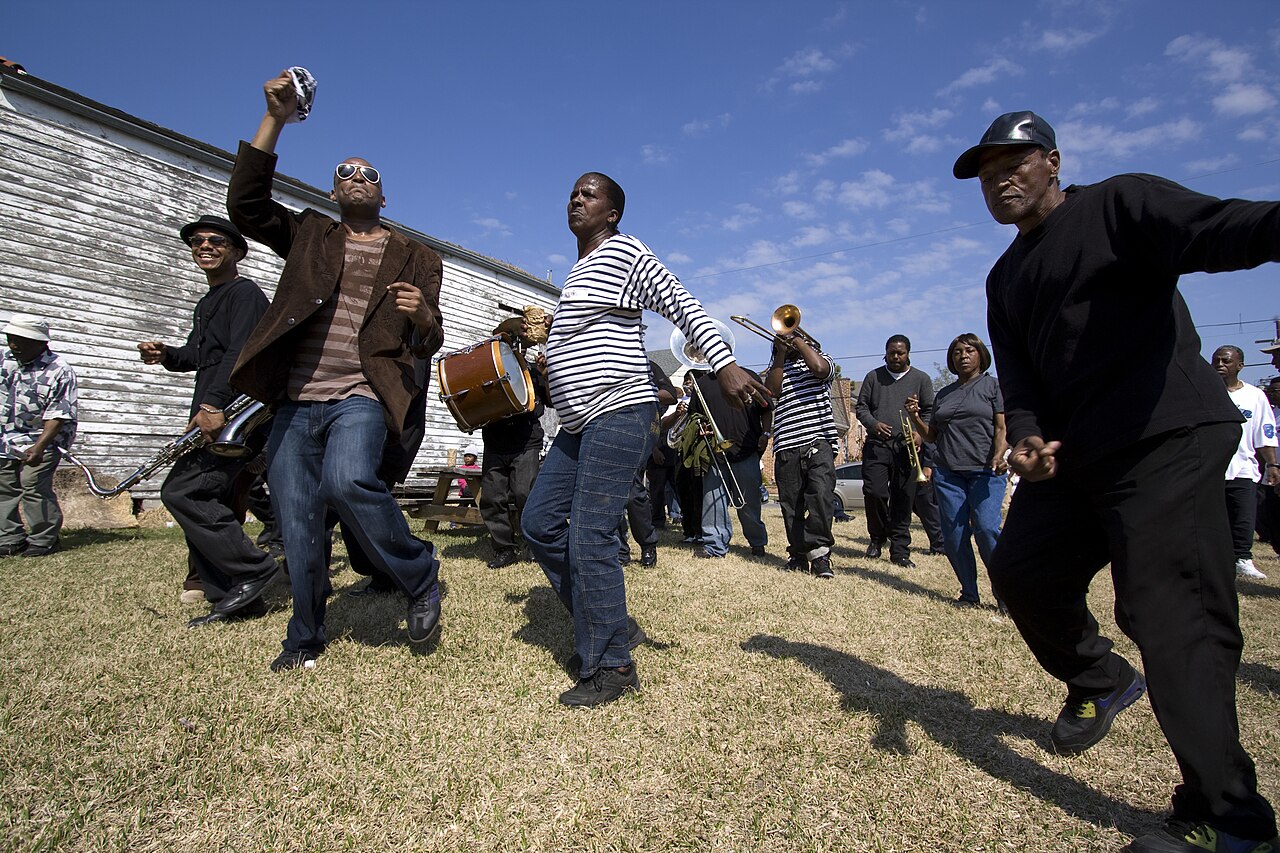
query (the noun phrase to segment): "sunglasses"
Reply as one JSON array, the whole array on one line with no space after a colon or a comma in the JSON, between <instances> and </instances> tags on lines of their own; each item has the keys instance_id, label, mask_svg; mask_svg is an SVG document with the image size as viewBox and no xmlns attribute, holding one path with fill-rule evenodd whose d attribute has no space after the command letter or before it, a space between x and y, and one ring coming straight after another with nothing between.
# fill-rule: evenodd
<instances>
[{"instance_id":1,"label":"sunglasses","mask_svg":"<svg viewBox=\"0 0 1280 853\"><path fill-rule=\"evenodd\" d=\"M207 242L210 246L219 249L229 246L231 242L228 238L218 235L205 236L207 235L195 235L187 239L188 245L192 248L197 248Z\"/></svg>"},{"instance_id":2,"label":"sunglasses","mask_svg":"<svg viewBox=\"0 0 1280 853\"><path fill-rule=\"evenodd\" d=\"M358 172L367 183L374 184L378 184L380 180L380 175L377 169L368 166L346 163L341 163L336 166L335 171L337 178L344 181L352 179Z\"/></svg>"}]
</instances>

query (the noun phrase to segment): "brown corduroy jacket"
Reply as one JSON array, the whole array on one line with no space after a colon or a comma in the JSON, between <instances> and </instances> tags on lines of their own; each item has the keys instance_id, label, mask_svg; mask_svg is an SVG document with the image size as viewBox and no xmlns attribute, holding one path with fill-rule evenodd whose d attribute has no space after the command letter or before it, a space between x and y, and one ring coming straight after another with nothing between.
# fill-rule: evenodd
<instances>
[{"instance_id":1,"label":"brown corduroy jacket","mask_svg":"<svg viewBox=\"0 0 1280 853\"><path fill-rule=\"evenodd\" d=\"M229 382L238 390L268 404L283 398L301 328L337 288L343 264L346 238L342 224L311 208L295 214L271 198L276 158L242 141L229 185L227 206L231 220L245 236L264 244L286 261L272 303L244 345ZM410 402L421 388L415 379L414 356L429 358L443 343L442 320L438 305L442 271L442 260L432 249L391 230L358 337L360 362L366 378L384 406L390 431L400 434ZM423 335L406 316L397 312L386 287L395 281L405 281L421 289L434 320L434 327Z\"/></svg>"}]
</instances>

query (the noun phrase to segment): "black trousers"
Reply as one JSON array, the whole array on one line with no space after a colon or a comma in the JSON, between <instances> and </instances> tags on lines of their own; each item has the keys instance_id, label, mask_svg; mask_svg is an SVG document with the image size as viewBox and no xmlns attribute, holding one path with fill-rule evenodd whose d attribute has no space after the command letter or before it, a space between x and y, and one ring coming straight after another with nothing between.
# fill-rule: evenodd
<instances>
[{"instance_id":1,"label":"black trousers","mask_svg":"<svg viewBox=\"0 0 1280 853\"><path fill-rule=\"evenodd\" d=\"M675 481L676 494L680 505L682 530L686 538L693 537L702 538L701 511L703 488L703 476L680 464L676 466Z\"/></svg>"},{"instance_id":2,"label":"black trousers","mask_svg":"<svg viewBox=\"0 0 1280 853\"><path fill-rule=\"evenodd\" d=\"M234 509L236 500L235 482L248 460L220 457L203 450L196 450L181 457L175 462L161 488L162 502L184 532L189 551L189 564L200 578L207 599L213 604L221 600L232 587L274 567L275 560L254 545L244 532Z\"/></svg>"},{"instance_id":3,"label":"black trousers","mask_svg":"<svg viewBox=\"0 0 1280 853\"><path fill-rule=\"evenodd\" d=\"M1235 700L1236 675L1242 647L1231 545L1224 500L1222 474L1240 439L1240 425L1227 422L1180 429L1141 441L1088 466L1063 472L1053 479L1019 484L989 569L996 596L1005 602L1023 638L1044 669L1067 685L1069 697L1081 699L1114 690L1125 667L1087 607L1086 596L1092 578L1110 562L1116 596L1115 621L1140 649L1152 707L1182 771L1183 781L1173 796L1174 817L1209 822L1223 831L1246 838L1269 838L1276 833L1274 812L1258 793L1253 762L1240 745Z\"/></svg>"},{"instance_id":4,"label":"black trousers","mask_svg":"<svg viewBox=\"0 0 1280 853\"><path fill-rule=\"evenodd\" d=\"M890 542L890 558L907 558L910 552L910 524L917 488L916 474L904 445L899 441L891 443L868 441L863 446L863 486L868 532L871 541L877 543Z\"/></svg>"},{"instance_id":5,"label":"black trousers","mask_svg":"<svg viewBox=\"0 0 1280 853\"><path fill-rule=\"evenodd\" d=\"M1262 482L1257 485L1257 516L1255 525L1259 538L1270 545L1275 552L1280 556L1280 494L1277 489Z\"/></svg>"},{"instance_id":6,"label":"black trousers","mask_svg":"<svg viewBox=\"0 0 1280 853\"><path fill-rule=\"evenodd\" d=\"M834 542L832 531L835 479L833 446L825 440L818 440L807 446L775 451L774 464L776 485L788 541L788 553L794 557L812 560L828 554Z\"/></svg>"},{"instance_id":7,"label":"black trousers","mask_svg":"<svg viewBox=\"0 0 1280 853\"><path fill-rule=\"evenodd\" d=\"M1236 560L1252 560L1252 548L1258 503L1257 494L1257 484L1251 479L1239 478L1225 481L1225 502L1231 533L1233 553Z\"/></svg>"},{"instance_id":8,"label":"black trousers","mask_svg":"<svg viewBox=\"0 0 1280 853\"><path fill-rule=\"evenodd\" d=\"M644 481L645 470L643 466L635 475L626 507L625 515L620 521L619 529L620 551L623 555L629 555L629 547L626 532L629 527L632 536L638 545L645 547L656 545L659 537L653 521L653 513L648 489ZM699 514L702 507L699 503Z\"/></svg>"},{"instance_id":9,"label":"black trousers","mask_svg":"<svg viewBox=\"0 0 1280 853\"><path fill-rule=\"evenodd\" d=\"M495 554L516 550L519 544L520 519L540 467L539 446L513 453L501 453L486 451L483 462L481 481L480 512L488 531Z\"/></svg>"},{"instance_id":10,"label":"black trousers","mask_svg":"<svg viewBox=\"0 0 1280 853\"><path fill-rule=\"evenodd\" d=\"M651 461L646 468L646 472L652 524L657 529L665 529L667 521L666 507L667 503L666 494L667 484L674 478L674 467L667 464L659 465Z\"/></svg>"}]
</instances>

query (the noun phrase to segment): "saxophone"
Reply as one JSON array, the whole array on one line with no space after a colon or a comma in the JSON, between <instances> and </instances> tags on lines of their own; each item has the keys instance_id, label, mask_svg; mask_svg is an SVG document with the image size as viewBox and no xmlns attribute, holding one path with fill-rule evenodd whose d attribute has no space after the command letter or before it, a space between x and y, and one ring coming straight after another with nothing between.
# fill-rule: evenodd
<instances>
[{"instance_id":1,"label":"saxophone","mask_svg":"<svg viewBox=\"0 0 1280 853\"><path fill-rule=\"evenodd\" d=\"M215 454L231 458L243 458L252 452L246 445L246 439L256 428L270 418L272 413L263 403L246 395L240 395L224 408L223 413L227 422L214 442L208 443L198 428L194 428L167 443L149 459L111 488L103 488L97 484L88 465L67 450L58 448L64 458L85 474L89 491L100 498L111 498L125 491L191 451L206 447Z\"/></svg>"}]
</instances>

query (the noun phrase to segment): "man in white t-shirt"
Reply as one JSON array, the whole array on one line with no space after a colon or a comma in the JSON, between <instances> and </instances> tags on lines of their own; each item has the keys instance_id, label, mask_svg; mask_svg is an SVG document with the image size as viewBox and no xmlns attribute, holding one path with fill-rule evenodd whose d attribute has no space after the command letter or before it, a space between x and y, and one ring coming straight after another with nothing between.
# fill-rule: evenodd
<instances>
[{"instance_id":1,"label":"man in white t-shirt","mask_svg":"<svg viewBox=\"0 0 1280 853\"><path fill-rule=\"evenodd\" d=\"M1251 553L1257 504L1257 483L1261 481L1272 487L1280 483L1280 469L1276 457L1276 423L1269 402L1260 389L1237 378L1244 365L1244 357L1241 348L1227 345L1215 350L1212 361L1213 367L1223 379L1232 400L1246 420L1239 446L1226 471L1226 498L1235 555L1236 572L1239 577L1262 579L1266 576L1254 566Z\"/></svg>"}]
</instances>

